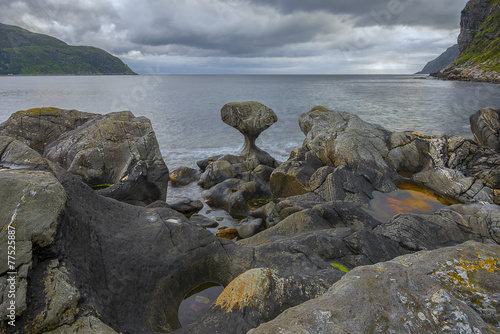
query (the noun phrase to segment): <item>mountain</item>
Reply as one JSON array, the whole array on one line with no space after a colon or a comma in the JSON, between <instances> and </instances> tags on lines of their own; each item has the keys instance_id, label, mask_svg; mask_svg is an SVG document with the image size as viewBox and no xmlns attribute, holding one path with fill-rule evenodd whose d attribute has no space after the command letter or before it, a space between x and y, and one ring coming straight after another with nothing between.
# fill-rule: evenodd
<instances>
[{"instance_id":1,"label":"mountain","mask_svg":"<svg viewBox=\"0 0 500 334\"><path fill-rule=\"evenodd\" d=\"M19 27L0 23L0 75L12 74L17 75L63 75L67 74L78 75L105 74L136 74L118 58L101 49L87 46L71 46L62 41L50 36L34 33Z\"/></svg>"},{"instance_id":2,"label":"mountain","mask_svg":"<svg viewBox=\"0 0 500 334\"><path fill-rule=\"evenodd\" d=\"M421 71L415 74L429 74L437 72L443 69L454 61L460 53L459 50L458 43L449 48L437 58L427 63L425 67Z\"/></svg>"},{"instance_id":3,"label":"mountain","mask_svg":"<svg viewBox=\"0 0 500 334\"><path fill-rule=\"evenodd\" d=\"M500 0L470 0L466 5L462 12L461 21L461 30L458 40L460 54L454 62L436 74L434 75L440 78L456 80L479 81L483 81L495 83L500 83Z\"/></svg>"}]
</instances>

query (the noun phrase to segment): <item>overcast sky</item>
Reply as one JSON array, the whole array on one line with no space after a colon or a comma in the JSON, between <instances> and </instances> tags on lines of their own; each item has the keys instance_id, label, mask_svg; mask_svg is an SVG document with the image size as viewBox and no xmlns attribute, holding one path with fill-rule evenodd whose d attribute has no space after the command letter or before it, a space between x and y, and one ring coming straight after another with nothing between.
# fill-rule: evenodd
<instances>
[{"instance_id":1,"label":"overcast sky","mask_svg":"<svg viewBox=\"0 0 500 334\"><path fill-rule=\"evenodd\" d=\"M307 73L320 74L412 73L422 69L425 64L456 43L460 24L460 13L468 0L141 0L0 0L0 22L20 26L32 31L51 35L73 45L92 45L117 55L137 73L206 74L234 73L297 74Z\"/></svg>"}]
</instances>

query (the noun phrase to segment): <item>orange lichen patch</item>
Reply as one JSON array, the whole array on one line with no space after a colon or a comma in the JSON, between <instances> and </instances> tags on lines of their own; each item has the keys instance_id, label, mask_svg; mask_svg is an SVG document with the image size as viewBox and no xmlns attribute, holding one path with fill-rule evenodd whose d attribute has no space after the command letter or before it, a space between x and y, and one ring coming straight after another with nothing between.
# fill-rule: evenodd
<instances>
[{"instance_id":1,"label":"orange lichen patch","mask_svg":"<svg viewBox=\"0 0 500 334\"><path fill-rule=\"evenodd\" d=\"M262 304L269 294L271 287L271 283L274 279L273 270L266 268L259 268L250 270L240 275L227 286L215 302L215 305L220 307L227 312L230 312L234 310L241 310L245 307L256 307Z\"/></svg>"},{"instance_id":2,"label":"orange lichen patch","mask_svg":"<svg viewBox=\"0 0 500 334\"><path fill-rule=\"evenodd\" d=\"M223 229L219 230L216 234L217 237L221 238L230 239L230 240L236 238L238 233L236 228L226 228L228 229Z\"/></svg>"},{"instance_id":3,"label":"orange lichen patch","mask_svg":"<svg viewBox=\"0 0 500 334\"><path fill-rule=\"evenodd\" d=\"M423 138L427 138L429 137L425 135L417 132L412 132L412 134L418 137Z\"/></svg>"},{"instance_id":4,"label":"orange lichen patch","mask_svg":"<svg viewBox=\"0 0 500 334\"><path fill-rule=\"evenodd\" d=\"M442 284L453 287L454 295L460 299L469 303L469 305L475 308L480 312L488 312L496 309L496 303L495 299L488 295L486 291L481 288L481 282L485 275L490 275L487 273L494 273L500 270L499 263L499 259L490 256L486 256L478 252L475 260L471 261L462 259L447 262L447 265L433 272L431 276L437 278Z\"/></svg>"},{"instance_id":5,"label":"orange lichen patch","mask_svg":"<svg viewBox=\"0 0 500 334\"><path fill-rule=\"evenodd\" d=\"M500 205L500 189L494 189L494 203Z\"/></svg>"},{"instance_id":6,"label":"orange lichen patch","mask_svg":"<svg viewBox=\"0 0 500 334\"><path fill-rule=\"evenodd\" d=\"M328 109L326 107L322 106L316 106L311 110L324 111L328 111Z\"/></svg>"}]
</instances>

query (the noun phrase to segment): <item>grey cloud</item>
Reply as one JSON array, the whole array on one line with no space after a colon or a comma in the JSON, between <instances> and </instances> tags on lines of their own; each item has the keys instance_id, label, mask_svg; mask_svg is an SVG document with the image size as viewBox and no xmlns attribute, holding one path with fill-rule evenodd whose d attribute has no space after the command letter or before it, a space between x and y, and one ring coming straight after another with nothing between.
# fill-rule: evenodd
<instances>
[{"instance_id":1,"label":"grey cloud","mask_svg":"<svg viewBox=\"0 0 500 334\"><path fill-rule=\"evenodd\" d=\"M310 0L306 1L300 0L251 0L253 3L271 6L278 9L283 13L291 13L301 11L309 12L316 11L325 11L334 14L343 14L350 15L356 18L358 26L373 25L372 24L426 26L452 29L459 27L460 12L465 6L468 0L372 0L368 1L364 0Z\"/></svg>"}]
</instances>

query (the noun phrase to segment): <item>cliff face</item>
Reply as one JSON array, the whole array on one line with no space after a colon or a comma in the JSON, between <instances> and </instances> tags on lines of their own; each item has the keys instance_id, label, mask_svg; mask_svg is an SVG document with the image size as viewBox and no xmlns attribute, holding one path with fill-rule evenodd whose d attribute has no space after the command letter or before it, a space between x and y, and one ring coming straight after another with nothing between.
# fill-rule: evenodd
<instances>
[{"instance_id":1,"label":"cliff face","mask_svg":"<svg viewBox=\"0 0 500 334\"><path fill-rule=\"evenodd\" d=\"M427 63L425 67L419 72L416 74L429 74L437 72L443 69L450 64L456 59L459 54L459 48L457 44L456 44L446 50L445 52L435 59Z\"/></svg>"},{"instance_id":2,"label":"cliff face","mask_svg":"<svg viewBox=\"0 0 500 334\"><path fill-rule=\"evenodd\" d=\"M18 74L23 75L54 75L73 74L78 75L101 74L136 74L118 58L101 49L85 46L71 46L62 41L47 35L33 33L19 27L0 23L0 75Z\"/></svg>"},{"instance_id":3,"label":"cliff face","mask_svg":"<svg viewBox=\"0 0 500 334\"><path fill-rule=\"evenodd\" d=\"M435 75L438 77L453 80L482 81L500 83L500 0L470 0L462 12L461 23L461 30L458 40L460 54L454 62Z\"/></svg>"}]
</instances>

